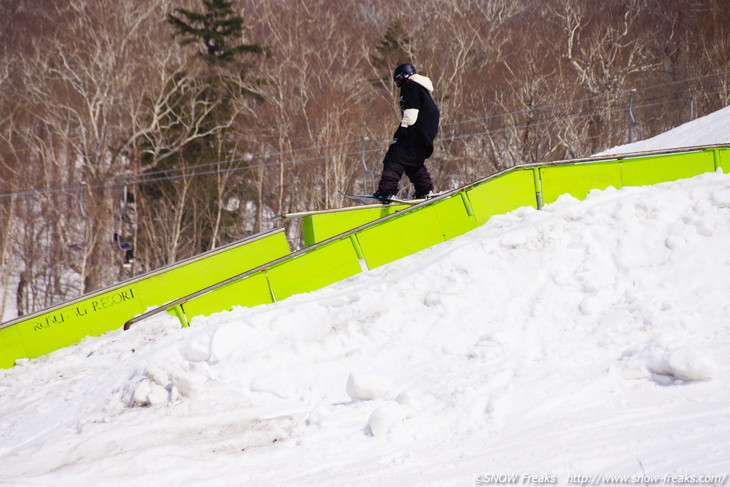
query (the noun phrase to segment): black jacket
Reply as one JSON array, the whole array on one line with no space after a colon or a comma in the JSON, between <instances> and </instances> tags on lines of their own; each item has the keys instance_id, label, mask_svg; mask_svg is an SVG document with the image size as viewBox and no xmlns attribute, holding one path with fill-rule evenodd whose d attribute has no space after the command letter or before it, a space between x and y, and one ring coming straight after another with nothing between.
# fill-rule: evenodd
<instances>
[{"instance_id":1,"label":"black jacket","mask_svg":"<svg viewBox=\"0 0 730 487\"><path fill-rule=\"evenodd\" d=\"M416 74L402 84L400 95L400 106L403 119L396 135L398 139L409 139L410 144L420 142L426 145L426 159L433 153L433 143L438 131L440 117L440 113L432 98L433 85L427 77ZM418 115L414 123L412 119L414 113Z\"/></svg>"}]
</instances>

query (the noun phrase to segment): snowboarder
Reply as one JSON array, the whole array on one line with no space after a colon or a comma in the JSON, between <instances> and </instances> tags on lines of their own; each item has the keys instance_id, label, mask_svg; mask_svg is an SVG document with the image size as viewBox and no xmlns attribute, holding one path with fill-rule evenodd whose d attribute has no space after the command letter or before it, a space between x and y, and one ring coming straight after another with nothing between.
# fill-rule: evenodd
<instances>
[{"instance_id":1,"label":"snowboarder","mask_svg":"<svg viewBox=\"0 0 730 487\"><path fill-rule=\"evenodd\" d=\"M431 177L423 162L433 154L433 142L438 131L440 113L432 98L433 84L429 78L418 74L413 64L405 63L396 67L393 77L394 82L400 89L400 105L402 116L400 123L383 161L383 170L377 191L372 196L386 202L389 196L396 195L399 181L404 172L415 186L415 199L428 198L433 189Z\"/></svg>"}]
</instances>

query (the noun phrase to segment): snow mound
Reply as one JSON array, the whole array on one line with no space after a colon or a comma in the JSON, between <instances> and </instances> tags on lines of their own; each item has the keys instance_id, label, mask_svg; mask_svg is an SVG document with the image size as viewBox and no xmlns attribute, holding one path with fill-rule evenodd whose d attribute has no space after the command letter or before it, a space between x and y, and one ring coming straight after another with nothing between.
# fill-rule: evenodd
<instances>
[{"instance_id":1,"label":"snow mound","mask_svg":"<svg viewBox=\"0 0 730 487\"><path fill-rule=\"evenodd\" d=\"M726 107L703 117L686 123L668 131L648 139L612 148L594 155L596 156L612 155L654 150L658 150L730 143L730 107Z\"/></svg>"},{"instance_id":2,"label":"snow mound","mask_svg":"<svg viewBox=\"0 0 730 487\"><path fill-rule=\"evenodd\" d=\"M499 216L466 235L312 293L295 296L275 304L194 318L190 328L181 329L174 316L158 316L126 332L117 330L0 372L0 485L40 485L125 485L417 485L460 486L517 473L520 478L554 478L563 486L577 475L626 474L668 474L711 475L728 471L730 443L730 320L730 175L715 173L653 186L592 191L583 202L567 196L539 211L527 207ZM724 109L702 131L730 126ZM672 137L681 146L703 144L678 130Z\"/></svg>"},{"instance_id":3,"label":"snow mound","mask_svg":"<svg viewBox=\"0 0 730 487\"><path fill-rule=\"evenodd\" d=\"M346 390L347 393L353 401L368 401L378 399L386 399L390 397L392 393L393 386L390 380L386 378L371 375L357 374L350 374L347 381Z\"/></svg>"},{"instance_id":4,"label":"snow mound","mask_svg":"<svg viewBox=\"0 0 730 487\"><path fill-rule=\"evenodd\" d=\"M385 405L378 408L373 411L368 421L368 426L373 436L380 437L384 437L389 435L398 433L403 434L401 430L404 426L404 421L409 418L413 417L415 413L410 407L400 404L395 401L390 401Z\"/></svg>"},{"instance_id":5,"label":"snow mound","mask_svg":"<svg viewBox=\"0 0 730 487\"><path fill-rule=\"evenodd\" d=\"M690 383L698 381L709 381L715 376L717 368L715 360L711 358L708 352L690 343L686 337L680 337L671 333L663 333L650 339L643 347L626 350L623 354L620 361L624 377L631 379L650 379L661 385L674 385Z\"/></svg>"}]
</instances>

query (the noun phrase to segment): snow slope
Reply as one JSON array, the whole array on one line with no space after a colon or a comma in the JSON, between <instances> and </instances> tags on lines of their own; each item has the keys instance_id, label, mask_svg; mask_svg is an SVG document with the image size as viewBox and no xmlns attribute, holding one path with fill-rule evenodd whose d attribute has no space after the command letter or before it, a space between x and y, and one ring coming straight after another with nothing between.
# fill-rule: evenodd
<instances>
[{"instance_id":1,"label":"snow slope","mask_svg":"<svg viewBox=\"0 0 730 487\"><path fill-rule=\"evenodd\" d=\"M269 486L372 485L462 486L496 483L516 474L516 484L568 483L609 483L614 475L640 476L623 480L637 485L668 484L678 479L725 486L730 470L730 196L730 176L717 173L655 186L594 191L582 203L567 195L540 211L524 208L496 218L466 235L313 293L296 296L276 304L223 313L195 320L190 328L181 330L174 317L152 319L127 332L116 331L0 372L0 485L36 486L121 485ZM688 134L682 145L696 145Z\"/></svg>"},{"instance_id":2,"label":"snow slope","mask_svg":"<svg viewBox=\"0 0 730 487\"><path fill-rule=\"evenodd\" d=\"M724 144L730 142L730 106L719 110L699 119L693 120L673 129L648 139L610 149L595 155L611 155L659 149L669 149L705 145Z\"/></svg>"}]
</instances>

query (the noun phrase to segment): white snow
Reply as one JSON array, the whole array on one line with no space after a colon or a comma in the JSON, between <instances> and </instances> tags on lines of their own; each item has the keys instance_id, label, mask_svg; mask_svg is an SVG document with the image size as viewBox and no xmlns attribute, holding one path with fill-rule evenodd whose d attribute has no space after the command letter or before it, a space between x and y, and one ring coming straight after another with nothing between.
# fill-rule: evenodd
<instances>
[{"instance_id":1,"label":"white snow","mask_svg":"<svg viewBox=\"0 0 730 487\"><path fill-rule=\"evenodd\" d=\"M673 129L648 139L617 147L601 152L595 155L610 155L661 149L669 149L705 145L724 144L730 142L730 106L719 110L699 119L693 120Z\"/></svg>"},{"instance_id":2,"label":"white snow","mask_svg":"<svg viewBox=\"0 0 730 487\"><path fill-rule=\"evenodd\" d=\"M171 315L152 319L125 332L117 330L0 372L0 484L24 486L133 485L237 486L406 485L459 486L504 482L513 475L517 484L608 482L611 474L632 476L624 484L672 484L671 477L725 486L730 464L730 175L713 173L656 186L593 191L584 202L565 195L542 211L524 208L499 216L469 234L321 290L270 305L200 317L184 330ZM696 121L688 135L676 131L672 140L690 147L703 119L712 131L716 114Z\"/></svg>"}]
</instances>

